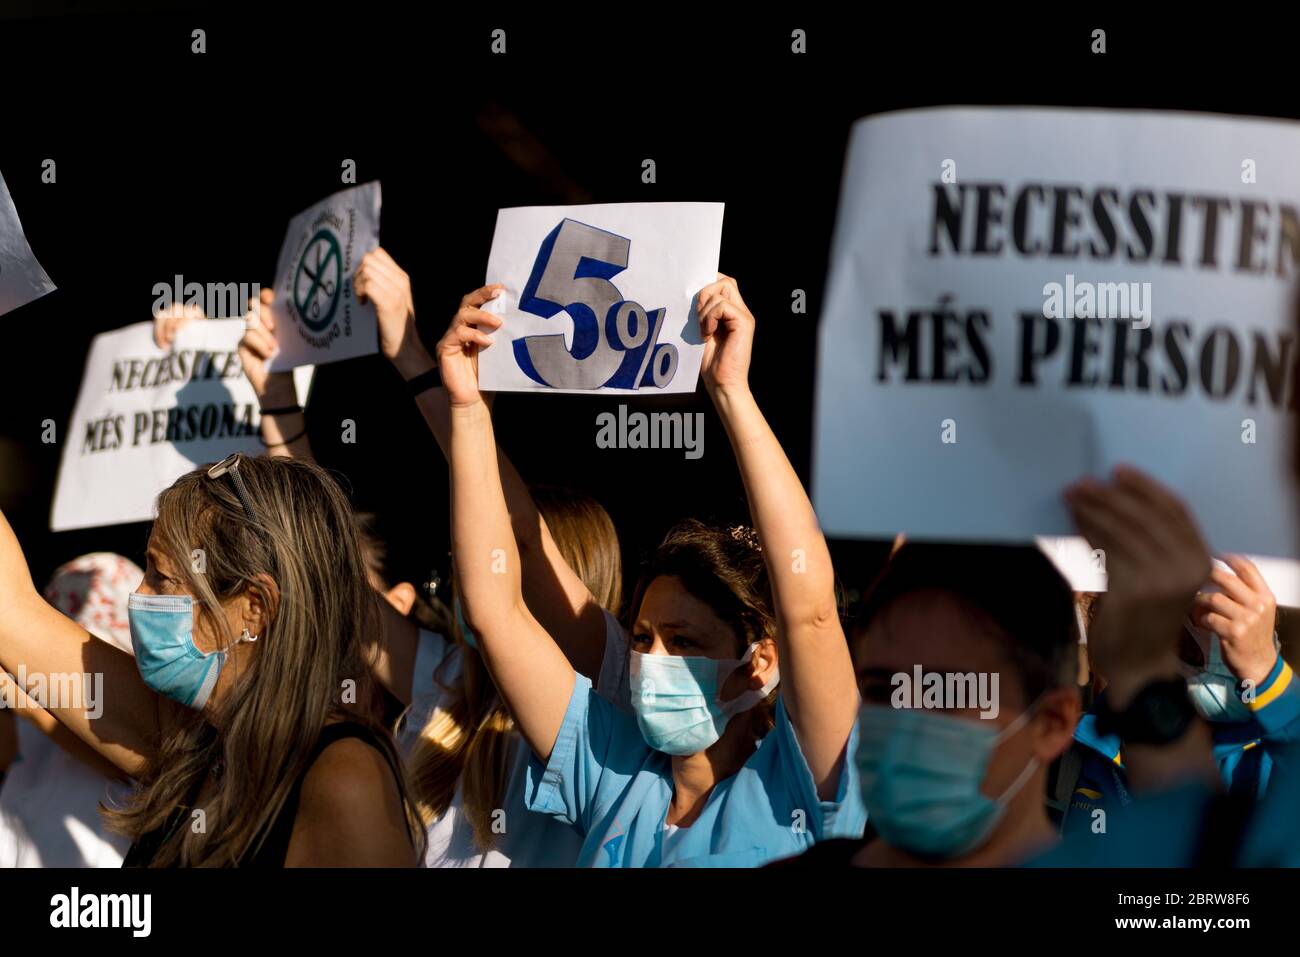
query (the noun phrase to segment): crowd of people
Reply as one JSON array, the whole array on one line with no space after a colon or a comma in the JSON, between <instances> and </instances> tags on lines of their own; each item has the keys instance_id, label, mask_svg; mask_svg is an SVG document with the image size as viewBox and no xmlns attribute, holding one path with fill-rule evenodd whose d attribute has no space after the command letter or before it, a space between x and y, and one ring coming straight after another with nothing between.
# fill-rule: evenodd
<instances>
[{"instance_id":1,"label":"crowd of people","mask_svg":"<svg viewBox=\"0 0 1300 957\"><path fill-rule=\"evenodd\" d=\"M1300 834L1291 818L1300 693L1276 637L1276 600L1249 559L1211 555L1193 517L1172 491L1131 467L1061 490L1080 534L1106 554L1109 588L1102 596L1078 594L1036 547L900 542L861 602L847 608L812 504L748 383L756 322L735 280L723 275L698 293L703 381L728 436L750 509L751 525L718 527L692 518L667 529L643 567L625 577L617 528L597 500L579 491L527 486L495 439L489 398L479 391L477 360L503 322L484 307L502 291L490 286L468 292L431 355L418 336L409 277L383 248L362 259L353 286L377 310L380 350L402 376L449 465L453 572L448 589L390 580L385 543L314 456L290 373L267 371L276 343L271 291L251 304L240 359L261 404L265 456L236 455L185 474L159 495L143 571L117 555L85 555L60 569L42 595L33 582L19 541L0 515L0 666L17 707L0 709L0 865L146 866L715 867L1291 864L1300 854ZM898 693L900 674L995 675L996 708L972 700L921 707ZM59 673L102 677L102 696L71 702L40 693L29 677ZM159 315L155 337L164 349L191 314Z\"/></svg>"}]
</instances>

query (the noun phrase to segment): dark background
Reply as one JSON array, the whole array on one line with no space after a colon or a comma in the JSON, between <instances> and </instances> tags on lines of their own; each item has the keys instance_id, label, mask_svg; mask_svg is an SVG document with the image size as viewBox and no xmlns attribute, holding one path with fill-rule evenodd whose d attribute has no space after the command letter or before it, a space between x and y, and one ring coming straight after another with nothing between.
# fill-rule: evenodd
<instances>
[{"instance_id":1,"label":"dark background","mask_svg":"<svg viewBox=\"0 0 1300 957\"><path fill-rule=\"evenodd\" d=\"M33 249L59 290L0 320L0 502L21 538L38 584L60 563L89 550L116 550L142 563L147 524L50 534L47 521L62 446L40 443L42 420L68 423L93 335L150 318L155 282L270 282L288 219L339 188L342 159L356 159L358 182L383 182L382 243L412 277L420 329L427 343L436 341L463 293L482 283L497 208L558 203L686 200L726 202L720 269L735 277L760 323L751 378L757 398L806 483L810 465L815 338L845 147L854 118L911 106L984 103L1152 107L1283 116L1298 115L1296 59L1286 32L1257 15L1236 31L1194 18L1141 22L1128 13L1025 20L1010 13L960 18L926 7L910 23L799 9L773 14L650 7L553 7L547 16L499 10L310 5L273 8L136 3L1 4L0 51L0 165ZM679 516L745 520L741 486L724 433L702 389L693 397L637 399L636 408L706 412L704 456L692 462L679 450L599 450L595 416L618 407L619 398L502 395L495 408L499 439L529 481L583 488L607 506L621 534L628 570ZM394 547L395 576L414 580L447 558L446 466L395 372L377 356L319 367L308 414L310 437L320 462L346 476L358 509L378 512ZM867 583L888 544L835 542L837 568L850 590ZM808 30L808 54L790 54L790 30ZM507 55L489 54L491 30L507 30ZM791 290L807 290L808 314L790 314ZM1107 54L1089 53L1094 27L1107 29ZM207 30L207 54L190 53L193 28ZM44 158L57 160L57 184L39 181ZM640 182L644 158L656 160L658 183ZM340 443L342 419L356 421L356 444Z\"/></svg>"}]
</instances>

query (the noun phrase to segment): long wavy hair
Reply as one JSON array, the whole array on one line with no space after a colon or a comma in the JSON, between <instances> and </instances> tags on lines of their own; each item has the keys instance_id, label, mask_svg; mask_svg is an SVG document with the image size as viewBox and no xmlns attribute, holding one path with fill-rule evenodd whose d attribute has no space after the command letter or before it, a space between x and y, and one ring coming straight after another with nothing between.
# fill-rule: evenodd
<instances>
[{"instance_id":1,"label":"long wavy hair","mask_svg":"<svg viewBox=\"0 0 1300 957\"><path fill-rule=\"evenodd\" d=\"M444 673L434 677L447 695L446 703L430 717L410 758L412 789L423 820L429 824L441 817L452 803L458 783L462 786L464 813L471 826L476 847L485 851L494 846L493 812L501 806L508 779L514 723L479 654L467 649L459 657L462 670L456 680L447 680ZM616 615L622 594L621 559L617 535L611 517L595 499L574 491L542 487L533 489L533 499L560 553L603 608ZM458 622L453 629L455 641L465 648Z\"/></svg>"},{"instance_id":2,"label":"long wavy hair","mask_svg":"<svg viewBox=\"0 0 1300 957\"><path fill-rule=\"evenodd\" d=\"M365 641L380 633L379 597L368 584L356 523L347 497L328 473L308 460L244 456L238 466L256 515L248 517L231 477L208 478L206 466L186 474L159 495L153 541L180 574L200 616L231 644L236 638L218 607L253 589L274 615L212 715L178 707L175 723L163 726L162 740L138 780L139 786L121 809L104 809L109 826L134 838L168 828L151 866L235 866L258 853L329 721L339 719L357 721L372 727L396 767L401 768L392 736L375 718L375 692ZM417 852L422 849L424 835L404 780L398 782ZM203 799L204 827L194 829L187 817L211 777L211 795ZM275 605L255 577L264 573L278 585L279 599ZM195 549L202 549L203 563L194 561Z\"/></svg>"}]
</instances>

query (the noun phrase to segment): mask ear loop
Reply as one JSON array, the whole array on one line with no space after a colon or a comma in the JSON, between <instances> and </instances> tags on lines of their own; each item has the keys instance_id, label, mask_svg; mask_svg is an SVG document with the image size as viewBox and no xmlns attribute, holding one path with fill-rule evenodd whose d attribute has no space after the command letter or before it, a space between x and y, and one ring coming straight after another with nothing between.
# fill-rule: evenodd
<instances>
[{"instance_id":1,"label":"mask ear loop","mask_svg":"<svg viewBox=\"0 0 1300 957\"><path fill-rule=\"evenodd\" d=\"M725 702L719 701L723 712L729 718L737 714L751 709L768 696L779 684L780 676L779 664L774 670L773 676L767 681L761 689L746 689L734 698ZM752 660L754 653L760 642L752 642L737 663L725 677L719 676L718 685L719 694L726 679Z\"/></svg>"},{"instance_id":2,"label":"mask ear loop","mask_svg":"<svg viewBox=\"0 0 1300 957\"><path fill-rule=\"evenodd\" d=\"M1009 787L994 801L1005 807L1025 785L1039 766L1040 762L1037 756L1032 756L1022 771ZM1025 728L1028 724L1046 692L1044 691L1009 725L998 734L994 743L994 747Z\"/></svg>"}]
</instances>

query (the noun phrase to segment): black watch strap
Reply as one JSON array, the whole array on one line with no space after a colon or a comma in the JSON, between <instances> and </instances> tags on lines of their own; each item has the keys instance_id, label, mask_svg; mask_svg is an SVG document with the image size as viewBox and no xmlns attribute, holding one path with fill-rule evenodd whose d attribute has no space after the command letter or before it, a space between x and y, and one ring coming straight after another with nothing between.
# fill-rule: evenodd
<instances>
[{"instance_id":1,"label":"black watch strap","mask_svg":"<svg viewBox=\"0 0 1300 957\"><path fill-rule=\"evenodd\" d=\"M1116 735L1126 744L1163 745L1181 739L1197 716L1189 696L1185 679L1175 677L1152 681L1141 688L1123 712L1115 712L1104 696L1096 708L1096 731L1104 735Z\"/></svg>"},{"instance_id":2,"label":"black watch strap","mask_svg":"<svg viewBox=\"0 0 1300 957\"><path fill-rule=\"evenodd\" d=\"M414 398L431 389L440 386L442 382L438 366L435 364L432 368L406 381L409 394Z\"/></svg>"}]
</instances>

